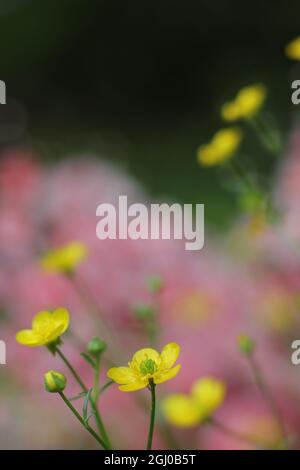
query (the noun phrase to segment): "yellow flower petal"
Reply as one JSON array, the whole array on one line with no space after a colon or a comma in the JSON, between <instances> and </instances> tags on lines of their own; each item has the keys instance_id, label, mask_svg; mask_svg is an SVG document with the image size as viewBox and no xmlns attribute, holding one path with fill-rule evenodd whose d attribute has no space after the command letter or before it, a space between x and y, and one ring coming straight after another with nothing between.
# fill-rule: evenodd
<instances>
[{"instance_id":1,"label":"yellow flower petal","mask_svg":"<svg viewBox=\"0 0 300 470\"><path fill-rule=\"evenodd\" d=\"M214 136L212 141L212 145L213 145L216 151L220 156L220 158L226 158L230 155L236 150L240 143L242 137L242 133L239 129L235 127L230 128L222 129L217 132Z\"/></svg>"},{"instance_id":2,"label":"yellow flower petal","mask_svg":"<svg viewBox=\"0 0 300 470\"><path fill-rule=\"evenodd\" d=\"M234 102L227 102L229 103L225 103L222 107L221 112L222 117L224 120L229 122L237 120L240 118L240 110L238 105Z\"/></svg>"},{"instance_id":3,"label":"yellow flower petal","mask_svg":"<svg viewBox=\"0 0 300 470\"><path fill-rule=\"evenodd\" d=\"M61 248L61 254L64 259L65 263L71 266L75 266L79 263L86 257L87 253L87 248L85 244L81 242L73 242L66 245L67 246Z\"/></svg>"},{"instance_id":4,"label":"yellow flower petal","mask_svg":"<svg viewBox=\"0 0 300 470\"><path fill-rule=\"evenodd\" d=\"M36 314L32 322L32 330L23 330L16 334L16 339L18 342L28 346L37 346L46 345L56 340L65 332L69 325L69 314L67 310L63 308L58 308L52 313L48 311L42 311Z\"/></svg>"},{"instance_id":5,"label":"yellow flower petal","mask_svg":"<svg viewBox=\"0 0 300 470\"><path fill-rule=\"evenodd\" d=\"M163 348L161 356L156 350L149 348L143 348L135 353L128 367L114 367L108 370L107 375L110 378L120 385L119 389L122 391L135 391L148 386L153 382L156 384L166 381L176 376L180 368L180 364L170 369L176 360L180 351L180 347L175 343L169 343Z\"/></svg>"},{"instance_id":6,"label":"yellow flower petal","mask_svg":"<svg viewBox=\"0 0 300 470\"><path fill-rule=\"evenodd\" d=\"M64 308L60 307L55 310L54 311L52 315L52 319L54 323L57 327L60 326L64 327L63 328L62 332L59 334L61 334L66 331L69 325L70 318L68 310Z\"/></svg>"},{"instance_id":7,"label":"yellow flower petal","mask_svg":"<svg viewBox=\"0 0 300 470\"><path fill-rule=\"evenodd\" d=\"M32 327L35 332L39 333L45 337L57 337L66 331L69 325L69 312L64 308L57 308L53 313L46 311L39 312L34 318L32 323Z\"/></svg>"},{"instance_id":8,"label":"yellow flower petal","mask_svg":"<svg viewBox=\"0 0 300 470\"><path fill-rule=\"evenodd\" d=\"M300 60L300 36L296 38L289 43L287 45L285 49L286 56L291 59L296 60Z\"/></svg>"},{"instance_id":9,"label":"yellow flower petal","mask_svg":"<svg viewBox=\"0 0 300 470\"><path fill-rule=\"evenodd\" d=\"M32 322L32 329L35 330L39 331L49 327L50 324L52 320L52 316L51 312L47 311L42 311L38 313L37 313L34 318Z\"/></svg>"},{"instance_id":10,"label":"yellow flower petal","mask_svg":"<svg viewBox=\"0 0 300 470\"><path fill-rule=\"evenodd\" d=\"M263 105L265 101L267 95L267 91L265 86L261 84L257 84L245 87L240 90L233 101L225 103L221 108L221 112L222 118L226 121L231 122L240 119L248 119L254 116L260 109Z\"/></svg>"},{"instance_id":11,"label":"yellow flower petal","mask_svg":"<svg viewBox=\"0 0 300 470\"><path fill-rule=\"evenodd\" d=\"M137 376L135 372L131 369L128 367L114 367L110 369L109 369L107 373L107 377L108 377L116 382L116 383L121 384L128 384L137 380Z\"/></svg>"},{"instance_id":12,"label":"yellow flower petal","mask_svg":"<svg viewBox=\"0 0 300 470\"><path fill-rule=\"evenodd\" d=\"M176 343L172 342L170 343L169 343L163 348L161 353L162 367L166 368L170 368L173 366L177 359L179 355L180 351L180 346Z\"/></svg>"},{"instance_id":13,"label":"yellow flower petal","mask_svg":"<svg viewBox=\"0 0 300 470\"><path fill-rule=\"evenodd\" d=\"M31 330L20 330L16 335L16 341L21 344L31 347L39 346L43 345L43 341L40 335L39 335Z\"/></svg>"},{"instance_id":14,"label":"yellow flower petal","mask_svg":"<svg viewBox=\"0 0 300 470\"><path fill-rule=\"evenodd\" d=\"M139 390L148 386L148 380L146 378L137 380L136 381L125 385L121 385L119 386L119 390L126 392L130 392Z\"/></svg>"},{"instance_id":15,"label":"yellow flower petal","mask_svg":"<svg viewBox=\"0 0 300 470\"><path fill-rule=\"evenodd\" d=\"M223 402L225 397L226 391L226 387L223 381L217 380L213 378L208 377L199 380L193 385L191 394L194 400L207 416L213 413Z\"/></svg>"},{"instance_id":16,"label":"yellow flower petal","mask_svg":"<svg viewBox=\"0 0 300 470\"><path fill-rule=\"evenodd\" d=\"M44 333L44 343L45 345L55 341L60 336L61 336L64 331L64 325L59 325L59 326Z\"/></svg>"},{"instance_id":17,"label":"yellow flower petal","mask_svg":"<svg viewBox=\"0 0 300 470\"><path fill-rule=\"evenodd\" d=\"M213 137L210 143L205 145L200 146L197 152L197 157L200 164L204 166L211 166L224 163L232 157L239 147L242 140L243 135L240 129L235 127L220 129Z\"/></svg>"},{"instance_id":18,"label":"yellow flower petal","mask_svg":"<svg viewBox=\"0 0 300 470\"><path fill-rule=\"evenodd\" d=\"M239 92L237 96L236 101L239 107L240 107L240 111L241 117L248 118L252 117L262 106L265 100L267 95L267 91L265 86L261 84L258 84L247 87L242 88Z\"/></svg>"},{"instance_id":19,"label":"yellow flower petal","mask_svg":"<svg viewBox=\"0 0 300 470\"><path fill-rule=\"evenodd\" d=\"M134 368L139 372L139 368L142 362L148 359L152 359L157 365L158 366L160 362L160 357L159 353L155 350L151 348L143 348L135 353L132 359L130 366Z\"/></svg>"},{"instance_id":20,"label":"yellow flower petal","mask_svg":"<svg viewBox=\"0 0 300 470\"><path fill-rule=\"evenodd\" d=\"M41 266L47 271L53 272L68 273L72 272L84 259L87 255L87 248L85 244L81 242L72 242L55 250L51 250L42 257L41 262Z\"/></svg>"},{"instance_id":21,"label":"yellow flower petal","mask_svg":"<svg viewBox=\"0 0 300 470\"><path fill-rule=\"evenodd\" d=\"M171 424L175 426L186 428L191 427L198 425L201 420L201 413L193 401L188 395L182 394L175 394L171 395L164 400L162 404L162 410L165 417L167 421Z\"/></svg>"},{"instance_id":22,"label":"yellow flower petal","mask_svg":"<svg viewBox=\"0 0 300 470\"><path fill-rule=\"evenodd\" d=\"M153 379L155 384L157 384L162 383L175 377L178 373L181 367L181 365L178 365L170 369L168 369L164 371L160 371L157 373L155 373Z\"/></svg>"}]
</instances>

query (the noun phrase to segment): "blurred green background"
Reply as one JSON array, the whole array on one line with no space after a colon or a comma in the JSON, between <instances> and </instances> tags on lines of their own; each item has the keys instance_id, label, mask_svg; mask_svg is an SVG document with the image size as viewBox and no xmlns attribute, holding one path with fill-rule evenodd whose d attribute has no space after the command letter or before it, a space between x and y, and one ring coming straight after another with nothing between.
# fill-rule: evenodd
<instances>
[{"instance_id":1,"label":"blurred green background","mask_svg":"<svg viewBox=\"0 0 300 470\"><path fill-rule=\"evenodd\" d=\"M234 195L221 185L219 171L200 169L195 158L197 145L209 139L214 131L222 125L219 115L220 105L234 94L241 86L263 81L269 89L267 108L284 132L290 127L293 112L290 102L290 82L293 75L300 76L283 54L285 43L299 34L300 0L284 0L270 2L227 0L150 0L0 0L0 77L7 85L8 105L0 107L0 144L2 148L21 143L30 145L38 151L43 158L51 160L61 158L70 153L95 153L124 167L143 184L151 195L160 198L170 198L182 202L204 202L206 206L206 221L213 226L225 227L238 210ZM268 174L274 165L252 141L253 137L250 132L246 139L243 156L248 162L257 161L262 174Z\"/></svg>"}]
</instances>

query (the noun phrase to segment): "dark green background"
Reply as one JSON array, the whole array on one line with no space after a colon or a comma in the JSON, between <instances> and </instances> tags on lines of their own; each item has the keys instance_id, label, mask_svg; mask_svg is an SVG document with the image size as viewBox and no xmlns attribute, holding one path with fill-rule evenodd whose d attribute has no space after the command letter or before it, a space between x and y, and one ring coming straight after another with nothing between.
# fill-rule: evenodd
<instances>
[{"instance_id":1,"label":"dark green background","mask_svg":"<svg viewBox=\"0 0 300 470\"><path fill-rule=\"evenodd\" d=\"M0 143L3 148L19 143L30 144L40 152L43 158L53 160L71 152L94 151L108 159L117 161L144 183L151 194L162 197L170 197L183 202L205 202L207 219L213 226L227 223L237 210L236 199L229 189L230 179L223 184L218 171L201 169L196 163L195 152L201 142L209 139L214 131L222 125L219 116L219 106L241 86L259 81L265 82L269 89L269 98L266 107L285 134L290 127L293 111L290 101L290 82L292 77L300 78L300 73L284 56L283 50L286 43L300 33L300 0L271 1L153 0L0 0L0 79L5 80L9 97L9 105L0 107ZM257 165L262 174L268 175L274 169L272 161L249 132L243 150L243 157L250 168Z\"/></svg>"}]
</instances>

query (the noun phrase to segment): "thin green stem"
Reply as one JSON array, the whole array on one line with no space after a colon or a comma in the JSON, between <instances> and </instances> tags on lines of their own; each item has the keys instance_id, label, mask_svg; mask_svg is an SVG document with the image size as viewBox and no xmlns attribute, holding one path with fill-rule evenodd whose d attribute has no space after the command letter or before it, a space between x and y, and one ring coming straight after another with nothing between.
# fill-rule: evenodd
<instances>
[{"instance_id":1,"label":"thin green stem","mask_svg":"<svg viewBox=\"0 0 300 470\"><path fill-rule=\"evenodd\" d=\"M99 393L99 386L100 368L100 359L98 355L95 360L95 363L96 365L93 370L94 370L94 374L93 391L92 396L93 394L93 398L95 401L96 404L98 399Z\"/></svg>"},{"instance_id":2,"label":"thin green stem","mask_svg":"<svg viewBox=\"0 0 300 470\"><path fill-rule=\"evenodd\" d=\"M252 194L255 198L256 202L255 207L255 212L258 214L262 214L269 218L268 220L274 219L276 211L272 204L270 197L267 191L263 189L254 181L251 178L237 160L232 159L228 162L228 166L237 179L240 181L247 193ZM254 208L252 208L251 211L252 213Z\"/></svg>"},{"instance_id":3,"label":"thin green stem","mask_svg":"<svg viewBox=\"0 0 300 470\"><path fill-rule=\"evenodd\" d=\"M92 409L94 413L96 422L100 433L104 439L105 439L107 448L111 448L111 445L106 432L96 404L93 398L91 398L90 401ZM69 369L75 379L80 386L82 390L86 393L88 392L88 389L66 357L58 347L56 347L56 351L57 353Z\"/></svg>"},{"instance_id":4,"label":"thin green stem","mask_svg":"<svg viewBox=\"0 0 300 470\"><path fill-rule=\"evenodd\" d=\"M63 392L59 392L59 394L63 400L64 402L78 420L83 426L94 438L102 447L104 449L109 450L109 448L106 444L97 434L88 424L84 422L83 418L81 416L64 394Z\"/></svg>"},{"instance_id":5,"label":"thin green stem","mask_svg":"<svg viewBox=\"0 0 300 470\"><path fill-rule=\"evenodd\" d=\"M108 380L110 381L107 381L104 385L100 387L99 391L99 395L101 394L108 388L113 384L114 384L114 381L112 380Z\"/></svg>"},{"instance_id":6,"label":"thin green stem","mask_svg":"<svg viewBox=\"0 0 300 470\"><path fill-rule=\"evenodd\" d=\"M280 412L272 394L268 386L263 377L263 375L259 366L252 355L247 355L250 367L254 377L255 382L257 386L269 407L271 412L273 415L278 425L282 438L283 444L287 444L287 438L284 423Z\"/></svg>"},{"instance_id":7,"label":"thin green stem","mask_svg":"<svg viewBox=\"0 0 300 470\"><path fill-rule=\"evenodd\" d=\"M111 444L107 433L103 422L100 414L98 410L97 405L94 401L92 397L90 400L92 409L93 409L95 415L95 419L97 424L97 426L101 435L105 441L107 445L107 448L111 450L112 449L112 445Z\"/></svg>"},{"instance_id":8,"label":"thin green stem","mask_svg":"<svg viewBox=\"0 0 300 470\"><path fill-rule=\"evenodd\" d=\"M272 153L277 156L281 150L282 145L281 142L281 137L278 131L270 125L267 121L265 117L260 114L258 114L251 118L247 120L252 127L258 135L262 143L268 151Z\"/></svg>"},{"instance_id":9,"label":"thin green stem","mask_svg":"<svg viewBox=\"0 0 300 470\"><path fill-rule=\"evenodd\" d=\"M99 307L92 297L91 293L87 287L86 287L81 279L79 283L74 273L71 275L67 276L71 284L77 295L83 303L93 315L95 319L99 325L103 334L106 338L110 340L110 343L114 343L114 338L108 325Z\"/></svg>"},{"instance_id":10,"label":"thin green stem","mask_svg":"<svg viewBox=\"0 0 300 470\"><path fill-rule=\"evenodd\" d=\"M229 436L239 440L249 445L254 446L258 448L264 448L264 446L260 443L255 438L235 430L212 418L208 422L220 431Z\"/></svg>"},{"instance_id":11,"label":"thin green stem","mask_svg":"<svg viewBox=\"0 0 300 470\"><path fill-rule=\"evenodd\" d=\"M232 158L228 161L228 165L232 172L236 177L237 179L241 181L241 182L245 188L247 190L251 192L256 192L259 190L258 189L242 166L239 164L237 160Z\"/></svg>"},{"instance_id":12,"label":"thin green stem","mask_svg":"<svg viewBox=\"0 0 300 470\"><path fill-rule=\"evenodd\" d=\"M73 367L66 357L58 347L56 347L56 351L57 353L69 369L73 376L84 392L88 393L88 389L84 383L81 379L78 374Z\"/></svg>"},{"instance_id":13,"label":"thin green stem","mask_svg":"<svg viewBox=\"0 0 300 470\"><path fill-rule=\"evenodd\" d=\"M148 338L150 345L154 347L156 339L157 331L154 317L145 320L145 328Z\"/></svg>"},{"instance_id":14,"label":"thin green stem","mask_svg":"<svg viewBox=\"0 0 300 470\"><path fill-rule=\"evenodd\" d=\"M156 294L153 301L153 315L147 327L150 344L151 344L155 347L157 340L158 331L159 327L158 323L159 313L159 304L158 299Z\"/></svg>"},{"instance_id":15,"label":"thin green stem","mask_svg":"<svg viewBox=\"0 0 300 470\"><path fill-rule=\"evenodd\" d=\"M160 432L168 447L166 448L173 450L179 450L180 448L179 444L178 444L172 431L170 427L167 423L160 423L159 428Z\"/></svg>"},{"instance_id":16,"label":"thin green stem","mask_svg":"<svg viewBox=\"0 0 300 470\"><path fill-rule=\"evenodd\" d=\"M90 397L91 406L95 414L95 419L100 433L107 444L108 448L112 447L106 430L100 414L98 409L99 387L100 365L100 359L98 356L96 359L96 366L94 369L94 377L93 392L91 398Z\"/></svg>"},{"instance_id":17,"label":"thin green stem","mask_svg":"<svg viewBox=\"0 0 300 470\"><path fill-rule=\"evenodd\" d=\"M151 408L150 421L148 437L147 446L147 450L151 450L152 448L152 443L154 430L155 418L156 401L155 390L155 385L152 379L150 379L149 382L149 387L151 394Z\"/></svg>"},{"instance_id":18,"label":"thin green stem","mask_svg":"<svg viewBox=\"0 0 300 470\"><path fill-rule=\"evenodd\" d=\"M158 419L156 424L160 432L169 448L179 449L181 447L174 441L175 439L173 435L172 434L172 438L168 438L170 437L166 434L170 434L171 431L169 430L168 429L166 433L166 428L170 428L169 427L168 423L165 423L163 419ZM135 398L137 403L140 408L147 412L148 412L148 402L145 396L141 394L135 394Z\"/></svg>"}]
</instances>

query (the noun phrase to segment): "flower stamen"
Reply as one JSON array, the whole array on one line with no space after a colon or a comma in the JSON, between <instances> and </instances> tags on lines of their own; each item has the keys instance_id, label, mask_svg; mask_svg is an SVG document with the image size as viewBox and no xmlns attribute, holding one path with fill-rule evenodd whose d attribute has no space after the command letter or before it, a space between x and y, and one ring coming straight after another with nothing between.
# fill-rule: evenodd
<instances>
[{"instance_id":1,"label":"flower stamen","mask_svg":"<svg viewBox=\"0 0 300 470\"><path fill-rule=\"evenodd\" d=\"M140 367L140 371L143 376L148 375L148 374L153 375L157 370L157 364L152 359L148 358L141 362Z\"/></svg>"}]
</instances>

